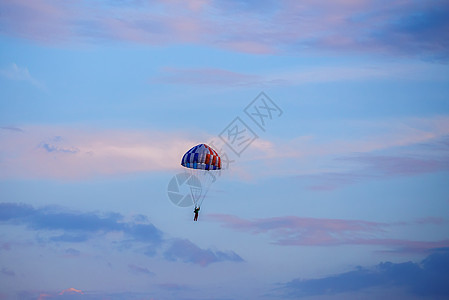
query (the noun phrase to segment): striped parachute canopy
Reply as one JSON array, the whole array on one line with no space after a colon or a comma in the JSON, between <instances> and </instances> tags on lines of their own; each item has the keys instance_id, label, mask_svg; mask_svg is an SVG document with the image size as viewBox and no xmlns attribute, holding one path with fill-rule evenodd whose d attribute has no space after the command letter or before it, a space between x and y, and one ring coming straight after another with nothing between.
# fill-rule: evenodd
<instances>
[{"instance_id":1,"label":"striped parachute canopy","mask_svg":"<svg viewBox=\"0 0 449 300\"><path fill-rule=\"evenodd\" d=\"M221 170L221 159L217 152L209 146L205 144L200 144L195 146L185 153L181 161L181 165L187 168L195 169L210 170Z\"/></svg>"},{"instance_id":2,"label":"striped parachute canopy","mask_svg":"<svg viewBox=\"0 0 449 300\"><path fill-rule=\"evenodd\" d=\"M190 188L191 203L197 207L201 205L207 193L210 186L216 179L216 173L211 170L221 170L221 159L217 152L209 146L205 144L200 144L195 146L185 153L181 161L181 165L185 167L187 181L186 182Z\"/></svg>"}]
</instances>

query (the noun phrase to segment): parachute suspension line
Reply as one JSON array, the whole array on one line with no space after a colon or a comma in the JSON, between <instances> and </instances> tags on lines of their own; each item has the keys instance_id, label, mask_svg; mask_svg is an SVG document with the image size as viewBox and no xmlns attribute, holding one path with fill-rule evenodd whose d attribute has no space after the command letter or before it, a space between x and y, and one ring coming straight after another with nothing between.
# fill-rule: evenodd
<instances>
[{"instance_id":1,"label":"parachute suspension line","mask_svg":"<svg viewBox=\"0 0 449 300\"><path fill-rule=\"evenodd\" d=\"M189 175L190 187L190 195L191 195L194 206L196 207L199 205L198 202L200 200L202 192L202 185L203 185L201 181L200 175L197 169L190 169L190 168L186 170Z\"/></svg>"},{"instance_id":2,"label":"parachute suspension line","mask_svg":"<svg viewBox=\"0 0 449 300\"><path fill-rule=\"evenodd\" d=\"M210 186L213 181L213 174L210 174L209 171L200 169L188 169L190 177L191 185L190 190L194 206L199 207L201 206L208 192Z\"/></svg>"},{"instance_id":3,"label":"parachute suspension line","mask_svg":"<svg viewBox=\"0 0 449 300\"><path fill-rule=\"evenodd\" d=\"M201 197L198 202L198 206L201 206L209 190L211 185L215 180L214 175L209 172L211 171L207 170L201 170L201 176L204 178L200 179L200 180L202 184Z\"/></svg>"}]
</instances>

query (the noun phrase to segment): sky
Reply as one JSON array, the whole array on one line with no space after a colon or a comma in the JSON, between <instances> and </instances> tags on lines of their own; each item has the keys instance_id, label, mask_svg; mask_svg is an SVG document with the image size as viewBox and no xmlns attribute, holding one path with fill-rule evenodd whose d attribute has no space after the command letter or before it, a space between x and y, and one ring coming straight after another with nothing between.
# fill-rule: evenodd
<instances>
[{"instance_id":1,"label":"sky","mask_svg":"<svg viewBox=\"0 0 449 300\"><path fill-rule=\"evenodd\" d=\"M449 290L449 1L423 1L401 0L297 0L98 0L94 1L0 0L0 299L342 299L448 299ZM178 200L191 194L181 159L190 148L204 142L219 152L224 165L209 185L201 185L205 196L197 222L193 222L193 207Z\"/></svg>"}]
</instances>

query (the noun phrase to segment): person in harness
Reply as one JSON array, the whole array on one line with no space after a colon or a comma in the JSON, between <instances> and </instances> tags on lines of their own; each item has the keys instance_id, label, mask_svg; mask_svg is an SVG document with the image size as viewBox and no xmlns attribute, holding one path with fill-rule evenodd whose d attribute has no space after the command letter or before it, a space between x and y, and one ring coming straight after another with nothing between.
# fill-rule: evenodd
<instances>
[{"instance_id":1,"label":"person in harness","mask_svg":"<svg viewBox=\"0 0 449 300\"><path fill-rule=\"evenodd\" d=\"M198 219L198 214L200 209L199 205L197 208L195 205L194 214L194 221L197 221Z\"/></svg>"}]
</instances>

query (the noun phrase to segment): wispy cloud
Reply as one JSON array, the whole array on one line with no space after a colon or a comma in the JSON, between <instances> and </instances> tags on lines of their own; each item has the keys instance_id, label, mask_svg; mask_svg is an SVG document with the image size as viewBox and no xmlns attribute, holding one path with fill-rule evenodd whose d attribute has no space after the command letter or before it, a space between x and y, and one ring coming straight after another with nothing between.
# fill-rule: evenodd
<instances>
[{"instance_id":1,"label":"wispy cloud","mask_svg":"<svg viewBox=\"0 0 449 300\"><path fill-rule=\"evenodd\" d=\"M270 80L258 75L245 74L237 72L221 69L190 69L166 68L157 76L149 80L153 83L174 84L199 85L214 86L224 86L228 87L243 86L261 86L278 85L284 83L279 80L274 79Z\"/></svg>"},{"instance_id":2,"label":"wispy cloud","mask_svg":"<svg viewBox=\"0 0 449 300\"><path fill-rule=\"evenodd\" d=\"M384 223L359 220L326 219L322 218L308 218L292 216L288 216L268 218L264 218L249 220L230 215L215 214L207 216L207 220L220 223L224 227L239 231L248 232L254 235L265 234L272 238L272 244L283 246L329 246L352 245L361 245L382 246L395 251L412 252L422 252L433 248L449 246L449 240L427 241L418 241L402 239L388 238L388 230L394 226L405 226L405 223Z\"/></svg>"},{"instance_id":3,"label":"wispy cloud","mask_svg":"<svg viewBox=\"0 0 449 300\"><path fill-rule=\"evenodd\" d=\"M448 72L440 65L435 65L423 63L405 64L391 62L383 64L353 64L306 67L302 66L290 66L289 68L278 71L274 70L260 71L257 73L245 73L219 68L179 68L167 67L160 70L158 74L149 79L149 83L160 84L170 84L193 85L214 87L257 87L264 88L276 86L295 86L313 83L342 82L370 80L386 80L384 79L396 80L429 81L430 80L440 81L445 80L445 76L440 75Z\"/></svg>"},{"instance_id":4,"label":"wispy cloud","mask_svg":"<svg viewBox=\"0 0 449 300\"><path fill-rule=\"evenodd\" d=\"M73 248L69 248L65 250L65 254L69 257L78 257L81 253L80 251Z\"/></svg>"},{"instance_id":5,"label":"wispy cloud","mask_svg":"<svg viewBox=\"0 0 449 300\"><path fill-rule=\"evenodd\" d=\"M313 53L317 51L326 51L334 53L377 53L395 55L406 55L442 61L448 57L449 48L448 39L448 9L445 0L426 2L404 1L397 0L386 3L377 1L333 1L331 5L326 1L268 1L258 2L256 6L253 1L241 1L231 4L220 1L131 1L120 3L109 1L91 3L67 2L53 2L42 0L32 2L20 0L11 2L2 1L0 8L4 13L1 19L4 34L22 37L46 43L89 42L93 40L114 40L138 43L165 45L179 43L193 43L252 53Z\"/></svg>"},{"instance_id":6,"label":"wispy cloud","mask_svg":"<svg viewBox=\"0 0 449 300\"><path fill-rule=\"evenodd\" d=\"M5 130L17 132L22 132L24 131L20 128L12 126L3 126L1 127L0 128L0 129Z\"/></svg>"},{"instance_id":7,"label":"wispy cloud","mask_svg":"<svg viewBox=\"0 0 449 300\"><path fill-rule=\"evenodd\" d=\"M9 66L9 67L1 69L0 70L0 76L11 80L22 81L26 82L34 86L35 87L43 90L45 87L42 82L41 82L32 76L31 75L27 67L20 67L14 63Z\"/></svg>"},{"instance_id":8,"label":"wispy cloud","mask_svg":"<svg viewBox=\"0 0 449 300\"><path fill-rule=\"evenodd\" d=\"M155 274L155 273L150 271L149 269L145 267L139 266L133 264L129 264L128 267L129 271L135 274L139 275L154 276Z\"/></svg>"},{"instance_id":9,"label":"wispy cloud","mask_svg":"<svg viewBox=\"0 0 449 300\"><path fill-rule=\"evenodd\" d=\"M68 153L75 154L81 151L78 148L74 147L69 147L63 146L64 142L64 139L60 136L56 136L47 141L42 142L39 146L41 148L45 150L50 153L54 152L55 153Z\"/></svg>"},{"instance_id":10,"label":"wispy cloud","mask_svg":"<svg viewBox=\"0 0 449 300\"><path fill-rule=\"evenodd\" d=\"M326 277L317 279L295 279L289 282L282 284L278 291L285 297L297 298L302 297L322 295L334 295L343 293L356 292L375 287L384 293L388 293L390 297L392 288L405 288L407 293L406 297L415 296L426 297L449 297L449 288L447 284L449 277L447 270L449 266L449 253L448 248L437 249L420 263L407 262L401 263L384 262L372 267L359 267L355 270Z\"/></svg>"}]
</instances>

